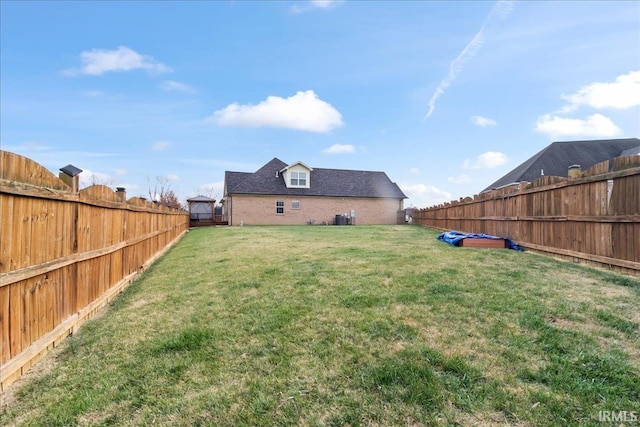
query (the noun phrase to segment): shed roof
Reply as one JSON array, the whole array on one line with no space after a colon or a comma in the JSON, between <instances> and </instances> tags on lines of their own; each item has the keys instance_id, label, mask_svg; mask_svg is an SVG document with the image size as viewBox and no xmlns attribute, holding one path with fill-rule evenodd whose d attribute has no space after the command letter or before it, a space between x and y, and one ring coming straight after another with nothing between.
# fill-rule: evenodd
<instances>
[{"instance_id":1,"label":"shed roof","mask_svg":"<svg viewBox=\"0 0 640 427\"><path fill-rule=\"evenodd\" d=\"M188 199L187 198L187 202L215 202L215 199L210 198L202 195L198 195L198 196Z\"/></svg>"}]
</instances>

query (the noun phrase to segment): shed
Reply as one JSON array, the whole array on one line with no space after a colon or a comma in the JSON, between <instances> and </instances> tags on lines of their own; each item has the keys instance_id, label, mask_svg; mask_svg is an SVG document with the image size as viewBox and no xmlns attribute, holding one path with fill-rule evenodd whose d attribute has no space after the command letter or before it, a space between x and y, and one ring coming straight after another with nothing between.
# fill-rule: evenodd
<instances>
[{"instance_id":1,"label":"shed","mask_svg":"<svg viewBox=\"0 0 640 427\"><path fill-rule=\"evenodd\" d=\"M216 200L205 196L200 195L193 198L187 199L190 218L190 225L191 227L215 225L215 204Z\"/></svg>"}]
</instances>

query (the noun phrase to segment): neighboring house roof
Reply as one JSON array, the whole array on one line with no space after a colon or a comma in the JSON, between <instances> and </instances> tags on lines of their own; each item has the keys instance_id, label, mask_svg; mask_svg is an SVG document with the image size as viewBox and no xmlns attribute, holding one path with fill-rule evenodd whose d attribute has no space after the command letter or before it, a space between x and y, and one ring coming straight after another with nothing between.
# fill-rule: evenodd
<instances>
[{"instance_id":1,"label":"neighboring house roof","mask_svg":"<svg viewBox=\"0 0 640 427\"><path fill-rule=\"evenodd\" d=\"M531 182L543 175L552 176L567 177L569 167L573 165L580 165L581 169L585 170L598 163L621 156L623 152L636 150L640 149L640 139L636 138L626 139L595 140L583 141L568 141L554 142L493 183L482 191L487 191L518 182Z\"/></svg>"},{"instance_id":2,"label":"neighboring house roof","mask_svg":"<svg viewBox=\"0 0 640 427\"><path fill-rule=\"evenodd\" d=\"M640 155L640 144L639 146L625 150L620 154L620 157L636 155Z\"/></svg>"},{"instance_id":3,"label":"neighboring house roof","mask_svg":"<svg viewBox=\"0 0 640 427\"><path fill-rule=\"evenodd\" d=\"M315 196L353 197L384 198L392 198L403 199L408 198L396 184L392 182L384 172L331 169L313 168L310 177L310 188L287 188L282 175L279 173L289 165L278 159L274 158L254 173L233 172L229 171L225 172L226 194L249 194Z\"/></svg>"}]
</instances>

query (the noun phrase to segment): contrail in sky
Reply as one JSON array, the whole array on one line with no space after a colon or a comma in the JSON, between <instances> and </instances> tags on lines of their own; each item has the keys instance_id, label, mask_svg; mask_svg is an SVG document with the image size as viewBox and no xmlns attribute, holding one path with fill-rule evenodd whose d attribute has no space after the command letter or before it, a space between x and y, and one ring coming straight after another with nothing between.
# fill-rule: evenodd
<instances>
[{"instance_id":1,"label":"contrail in sky","mask_svg":"<svg viewBox=\"0 0 640 427\"><path fill-rule=\"evenodd\" d=\"M484 44L484 30L491 22L495 17L499 19L504 19L509 16L513 9L513 1L509 0L499 0L494 6L482 25L480 29L475 35L472 40L468 43L455 60L450 63L448 76L440 82L428 103L429 110L423 120L429 119L435 108L436 100L443 94L445 90L455 79L458 73L462 71L463 66L469 59L473 58Z\"/></svg>"}]
</instances>

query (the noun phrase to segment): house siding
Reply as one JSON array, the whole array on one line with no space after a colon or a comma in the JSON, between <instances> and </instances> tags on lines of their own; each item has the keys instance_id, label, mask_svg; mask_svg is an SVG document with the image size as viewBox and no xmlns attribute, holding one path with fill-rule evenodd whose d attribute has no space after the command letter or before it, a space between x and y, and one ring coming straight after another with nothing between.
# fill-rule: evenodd
<instances>
[{"instance_id":1,"label":"house siding","mask_svg":"<svg viewBox=\"0 0 640 427\"><path fill-rule=\"evenodd\" d=\"M227 214L230 225L240 225L241 221L244 225L304 225L311 219L317 224L333 224L336 215L349 214L351 210L355 210L355 225L387 225L398 224L398 211L403 209L403 199L379 198L331 197L276 195L235 195L228 196L227 205ZM276 204L277 200L284 200L285 210L284 215L276 214ZM300 209L292 209L292 203L295 199L300 202Z\"/></svg>"}]
</instances>

